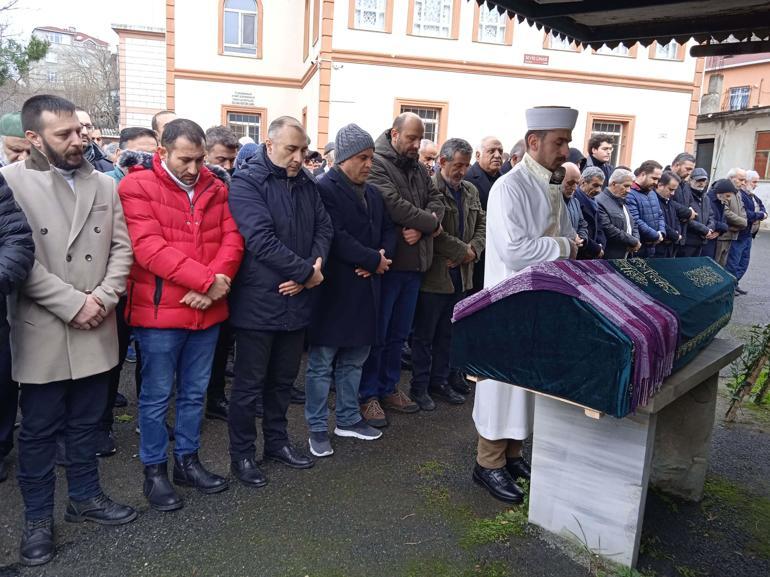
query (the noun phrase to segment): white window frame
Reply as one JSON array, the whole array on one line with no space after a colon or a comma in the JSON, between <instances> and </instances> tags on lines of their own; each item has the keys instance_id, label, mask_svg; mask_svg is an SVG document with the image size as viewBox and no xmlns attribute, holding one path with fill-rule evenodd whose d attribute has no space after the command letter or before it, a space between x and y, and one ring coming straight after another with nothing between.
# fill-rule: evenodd
<instances>
[{"instance_id":1,"label":"white window frame","mask_svg":"<svg viewBox=\"0 0 770 577\"><path fill-rule=\"evenodd\" d=\"M495 44L505 44L505 40L507 28L507 15L504 11L501 15L496 8L490 8L488 4L479 5L479 20L477 33L479 42ZM494 38L490 38L485 32L487 27L495 26L496 33ZM484 19L489 19L493 16L496 17L497 22L490 22Z\"/></svg>"},{"instance_id":2,"label":"white window frame","mask_svg":"<svg viewBox=\"0 0 770 577\"><path fill-rule=\"evenodd\" d=\"M243 136L249 136L254 139L255 142L260 143L264 136L261 132L262 128L262 113L258 112L227 111L226 116L226 126L238 135ZM256 122L254 123L241 120L231 120L232 115L245 116L251 116L256 117ZM256 138L250 134L249 127L255 127ZM246 127L243 132L234 128L235 127Z\"/></svg>"},{"instance_id":3,"label":"white window frame","mask_svg":"<svg viewBox=\"0 0 770 577\"><path fill-rule=\"evenodd\" d=\"M254 2L255 9L254 12L240 9L226 8L227 3L225 1L222 20L222 44L223 52L231 54L250 54L256 52L259 40L258 37L259 32L258 17L259 6L256 0ZM227 44L227 13L236 14L238 18L238 44ZM244 16L253 16L254 20L254 44L249 44L244 43L243 38Z\"/></svg>"},{"instance_id":4,"label":"white window frame","mask_svg":"<svg viewBox=\"0 0 770 577\"><path fill-rule=\"evenodd\" d=\"M596 53L606 55L611 55L625 57L630 57L631 49L621 43L613 48L609 48L606 44L597 50Z\"/></svg>"},{"instance_id":5,"label":"white window frame","mask_svg":"<svg viewBox=\"0 0 770 577\"><path fill-rule=\"evenodd\" d=\"M414 0L414 10L412 24L412 33L416 35L439 38L452 38L454 2L453 0ZM418 18L421 8L424 8L425 2L438 1L442 3L441 9L443 13L448 6L448 20L446 23L440 22L438 24L431 22L424 22ZM428 31L426 33L425 27L438 28L438 32Z\"/></svg>"},{"instance_id":6,"label":"white window frame","mask_svg":"<svg viewBox=\"0 0 770 577\"><path fill-rule=\"evenodd\" d=\"M388 0L372 0L376 3L374 8L366 8L362 5L365 0L355 0L354 5L354 28L360 30L365 30L385 32L387 25L387 8ZM370 12L375 12L375 21L379 22L381 19L382 25L381 27L365 25L363 15Z\"/></svg>"},{"instance_id":7,"label":"white window frame","mask_svg":"<svg viewBox=\"0 0 770 577\"><path fill-rule=\"evenodd\" d=\"M615 120L604 120L600 118L595 118L592 120L591 133L591 138L596 134L605 134L613 137L614 142L612 156L609 163L614 166L618 165L622 156L622 150L624 139L624 132L626 127L623 122ZM619 131L599 130L595 129L596 123L603 124L619 125Z\"/></svg>"},{"instance_id":8,"label":"white window frame","mask_svg":"<svg viewBox=\"0 0 770 577\"><path fill-rule=\"evenodd\" d=\"M751 92L751 86L741 86L739 87L732 87L729 89L728 110L744 110L749 108L749 104Z\"/></svg>"},{"instance_id":9,"label":"white window frame","mask_svg":"<svg viewBox=\"0 0 770 577\"><path fill-rule=\"evenodd\" d=\"M576 50L575 44L566 37L563 39L561 38L552 31L548 35L547 47L550 49L564 51L575 52Z\"/></svg>"},{"instance_id":10,"label":"white window frame","mask_svg":"<svg viewBox=\"0 0 770 577\"><path fill-rule=\"evenodd\" d=\"M679 45L674 39L667 44L656 43L655 50L655 54L657 59L666 60L678 60L679 49Z\"/></svg>"}]
</instances>

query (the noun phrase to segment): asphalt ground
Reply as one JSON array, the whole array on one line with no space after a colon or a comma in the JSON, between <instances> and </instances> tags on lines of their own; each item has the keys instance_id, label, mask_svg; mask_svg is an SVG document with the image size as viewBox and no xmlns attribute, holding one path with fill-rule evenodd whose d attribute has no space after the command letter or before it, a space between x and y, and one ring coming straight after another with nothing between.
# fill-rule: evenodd
<instances>
[{"instance_id":1,"label":"asphalt ground","mask_svg":"<svg viewBox=\"0 0 770 577\"><path fill-rule=\"evenodd\" d=\"M372 442L333 438L335 454L303 472L274 464L265 464L269 486L254 490L233 482L228 491L209 497L181 488L186 507L174 513L150 511L142 495L142 466L139 461L132 365L127 365L121 390L129 399L129 407L117 410L115 433L120 452L100 462L101 483L110 497L137 507L141 516L126 527L107 527L63 522L67 486L62 469L57 470L56 540L59 552L53 562L39 568L25 568L16 563L22 520L22 505L12 463L9 481L0 484L0 576L112 577L274 576L279 577L461 577L634 575L598 566L596 558L579 546L568 546L532 527L517 532L514 521L498 516L507 509L471 482L476 440L470 402L458 407L440 403L436 412L394 416L382 439ZM770 576L770 534L765 513L770 514L770 410L746 408L736 423L726 427L721 418L728 399L723 387L715 430L707 496L702 504L687 503L650 491L638 569L646 575L681 577ZM741 285L750 293L737 298L733 320L720 336L740 340L752 324L770 322L770 234L762 232L755 243L750 270ZM228 474L227 431L225 422L204 420L201 457L206 465L219 474ZM306 446L307 431L301 406L292 405L289 412L289 433L295 444Z\"/></svg>"}]
</instances>

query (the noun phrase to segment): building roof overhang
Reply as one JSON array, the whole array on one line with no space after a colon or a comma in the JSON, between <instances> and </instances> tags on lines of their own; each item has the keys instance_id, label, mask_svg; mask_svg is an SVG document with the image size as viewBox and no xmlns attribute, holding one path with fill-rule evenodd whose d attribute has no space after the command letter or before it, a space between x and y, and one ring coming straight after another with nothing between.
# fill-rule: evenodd
<instances>
[{"instance_id":1,"label":"building roof overhang","mask_svg":"<svg viewBox=\"0 0 770 577\"><path fill-rule=\"evenodd\" d=\"M496 5L500 11L507 10L509 15L560 37L569 39L577 44L598 49L605 44L612 48L622 43L629 47L636 43L648 46L654 42L666 44L673 40L683 44L693 39L701 46L692 46L691 53L695 56L704 56L753 53L770 51L770 2L766 0L692 0L686 1L652 0L474 0L479 4Z\"/></svg>"}]
</instances>

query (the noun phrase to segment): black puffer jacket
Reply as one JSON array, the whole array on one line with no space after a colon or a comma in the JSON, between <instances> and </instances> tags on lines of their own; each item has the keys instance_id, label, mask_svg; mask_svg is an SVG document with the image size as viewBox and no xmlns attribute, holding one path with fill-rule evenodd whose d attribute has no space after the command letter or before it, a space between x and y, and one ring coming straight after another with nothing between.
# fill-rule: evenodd
<instances>
[{"instance_id":1,"label":"black puffer jacket","mask_svg":"<svg viewBox=\"0 0 770 577\"><path fill-rule=\"evenodd\" d=\"M17 286L25 280L34 262L34 244L31 230L23 212L15 201L11 189L0 174L0 327L5 327L7 323L6 298ZM8 342L1 342L0 346L7 346Z\"/></svg>"}]
</instances>

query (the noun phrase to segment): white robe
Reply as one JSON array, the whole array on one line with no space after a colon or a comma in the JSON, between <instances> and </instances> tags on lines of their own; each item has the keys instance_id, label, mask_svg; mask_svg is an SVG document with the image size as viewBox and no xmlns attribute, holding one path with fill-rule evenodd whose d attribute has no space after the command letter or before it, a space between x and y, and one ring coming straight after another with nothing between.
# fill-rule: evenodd
<instances>
[{"instance_id":1,"label":"white robe","mask_svg":"<svg viewBox=\"0 0 770 577\"><path fill-rule=\"evenodd\" d=\"M559 186L549 184L552 173L534 161L529 155L525 155L521 162L494 183L489 195L486 222L485 287L490 287L533 264L570 257L570 239L575 237ZM511 439L523 440L531 436L534 410L534 395L519 387L493 380L484 380L477 383L473 416L478 433L488 440Z\"/></svg>"}]
</instances>

